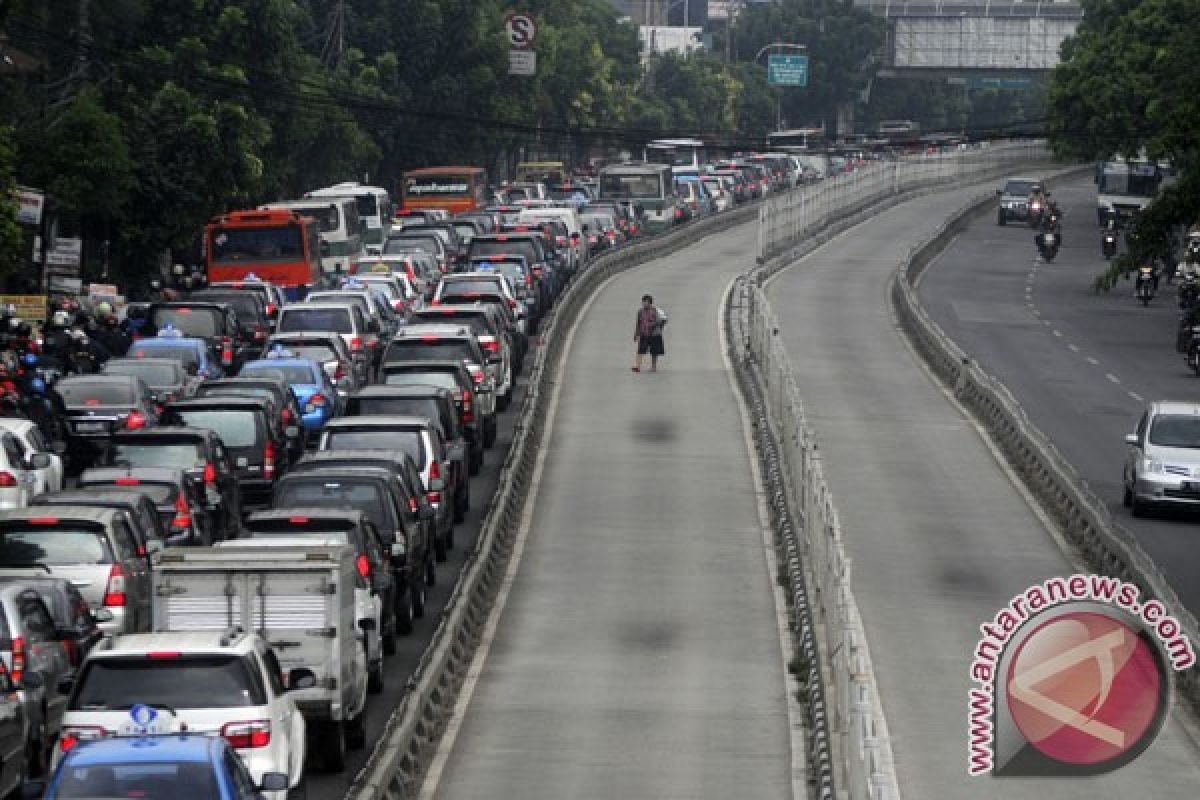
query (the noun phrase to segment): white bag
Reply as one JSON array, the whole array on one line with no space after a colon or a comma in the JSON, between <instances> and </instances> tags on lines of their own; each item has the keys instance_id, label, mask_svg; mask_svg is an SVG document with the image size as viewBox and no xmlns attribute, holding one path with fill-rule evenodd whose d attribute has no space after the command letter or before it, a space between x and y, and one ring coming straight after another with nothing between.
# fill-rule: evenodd
<instances>
[{"instance_id":1,"label":"white bag","mask_svg":"<svg viewBox=\"0 0 1200 800\"><path fill-rule=\"evenodd\" d=\"M660 331L666 326L669 320L666 311L661 307L656 307L657 317L657 326Z\"/></svg>"}]
</instances>

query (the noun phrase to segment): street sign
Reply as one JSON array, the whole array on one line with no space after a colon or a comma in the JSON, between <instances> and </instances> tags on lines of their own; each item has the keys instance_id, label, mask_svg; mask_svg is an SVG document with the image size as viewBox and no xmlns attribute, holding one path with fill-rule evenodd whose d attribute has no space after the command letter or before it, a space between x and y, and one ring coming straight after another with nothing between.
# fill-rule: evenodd
<instances>
[{"instance_id":1,"label":"street sign","mask_svg":"<svg viewBox=\"0 0 1200 800\"><path fill-rule=\"evenodd\" d=\"M524 50L531 48L536 40L537 26L532 16L522 13L510 13L505 19L505 27L512 47L517 49Z\"/></svg>"},{"instance_id":2,"label":"street sign","mask_svg":"<svg viewBox=\"0 0 1200 800\"><path fill-rule=\"evenodd\" d=\"M536 52L528 50L510 50L510 56L509 75L532 76L536 74Z\"/></svg>"},{"instance_id":3,"label":"street sign","mask_svg":"<svg viewBox=\"0 0 1200 800\"><path fill-rule=\"evenodd\" d=\"M37 190L23 187L19 187L17 193L18 212L17 217L19 223L36 226L41 224L45 198L43 193Z\"/></svg>"},{"instance_id":4,"label":"street sign","mask_svg":"<svg viewBox=\"0 0 1200 800\"><path fill-rule=\"evenodd\" d=\"M806 86L808 74L808 55L799 55L770 54L768 58L768 81L770 85L787 86Z\"/></svg>"},{"instance_id":5,"label":"street sign","mask_svg":"<svg viewBox=\"0 0 1200 800\"><path fill-rule=\"evenodd\" d=\"M0 306L14 305L16 309L16 315L21 319L28 322L33 321L42 322L46 316L47 299L46 295L0 295Z\"/></svg>"},{"instance_id":6,"label":"street sign","mask_svg":"<svg viewBox=\"0 0 1200 800\"><path fill-rule=\"evenodd\" d=\"M55 238L54 247L47 254L47 264L52 266L71 267L77 268L81 266L82 254L82 240L78 238L61 238Z\"/></svg>"}]
</instances>

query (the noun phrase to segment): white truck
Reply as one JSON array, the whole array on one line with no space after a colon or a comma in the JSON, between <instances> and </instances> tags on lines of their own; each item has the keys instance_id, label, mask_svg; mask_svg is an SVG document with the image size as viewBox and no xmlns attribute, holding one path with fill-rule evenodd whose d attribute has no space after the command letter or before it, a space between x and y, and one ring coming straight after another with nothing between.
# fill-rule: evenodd
<instances>
[{"instance_id":1,"label":"white truck","mask_svg":"<svg viewBox=\"0 0 1200 800\"><path fill-rule=\"evenodd\" d=\"M341 771L345 768L346 748L359 749L366 745L367 665L360 632L356 627L355 591L357 574L355 551L347 545L311 545L222 548L167 548L155 558L153 618L154 631L245 630L260 634L278 656L288 694L306 718L310 753L319 756L326 771Z\"/></svg>"}]
</instances>

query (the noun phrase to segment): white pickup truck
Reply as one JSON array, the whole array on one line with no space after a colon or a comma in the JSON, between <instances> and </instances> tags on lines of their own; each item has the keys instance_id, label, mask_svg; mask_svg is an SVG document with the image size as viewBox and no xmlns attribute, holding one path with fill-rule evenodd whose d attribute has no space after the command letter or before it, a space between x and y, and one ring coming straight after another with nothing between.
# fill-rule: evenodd
<instances>
[{"instance_id":1,"label":"white pickup truck","mask_svg":"<svg viewBox=\"0 0 1200 800\"><path fill-rule=\"evenodd\" d=\"M236 627L262 635L277 655L289 694L306 719L310 736L309 754L318 756L327 772L344 770L347 747L357 749L366 745L367 664L356 623L355 594L357 575L354 549L340 545L297 545L229 548L167 548L155 559L153 617L154 631L225 630Z\"/></svg>"}]
</instances>

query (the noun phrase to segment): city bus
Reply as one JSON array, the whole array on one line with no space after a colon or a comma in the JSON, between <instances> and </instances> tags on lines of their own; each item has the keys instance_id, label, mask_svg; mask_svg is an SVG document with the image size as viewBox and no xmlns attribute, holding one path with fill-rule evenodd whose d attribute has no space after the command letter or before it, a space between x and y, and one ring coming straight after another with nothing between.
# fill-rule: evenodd
<instances>
[{"instance_id":1,"label":"city bus","mask_svg":"<svg viewBox=\"0 0 1200 800\"><path fill-rule=\"evenodd\" d=\"M369 254L372 250L380 252L389 232L393 215L393 208L390 196L384 188L364 185L356 182L345 182L306 193L304 198L354 197L356 204L359 218L365 225L362 235L363 244Z\"/></svg>"},{"instance_id":2,"label":"city bus","mask_svg":"<svg viewBox=\"0 0 1200 800\"><path fill-rule=\"evenodd\" d=\"M402 209L413 210L427 208L445 209L453 213L483 209L487 204L487 173L483 168L464 166L449 166L418 169L405 172L402 176L399 195Z\"/></svg>"},{"instance_id":3,"label":"city bus","mask_svg":"<svg viewBox=\"0 0 1200 800\"><path fill-rule=\"evenodd\" d=\"M682 168L687 168L695 174L702 172L707 160L707 152L706 145L700 139L661 139L652 141L645 146L643 157L646 162Z\"/></svg>"},{"instance_id":4,"label":"city bus","mask_svg":"<svg viewBox=\"0 0 1200 800\"><path fill-rule=\"evenodd\" d=\"M321 263L325 275L349 274L351 265L364 255L363 236L364 226L358 214L357 200L353 197L326 197L286 201L267 204L259 207L265 210L274 210L278 209L293 210L316 220L321 241L326 247L322 248Z\"/></svg>"},{"instance_id":5,"label":"city bus","mask_svg":"<svg viewBox=\"0 0 1200 800\"><path fill-rule=\"evenodd\" d=\"M1116 157L1101 164L1098 170L1097 183L1097 218L1100 225L1104 226L1110 218L1116 218L1121 225L1146 208L1158 194L1168 176L1168 171L1163 164L1142 157L1132 160Z\"/></svg>"},{"instance_id":6,"label":"city bus","mask_svg":"<svg viewBox=\"0 0 1200 800\"><path fill-rule=\"evenodd\" d=\"M321 286L321 252L324 245L320 240L317 221L291 209L233 211L212 218L205 230L205 257L208 282L249 280L260 279L280 286L290 300L302 299L309 289Z\"/></svg>"},{"instance_id":7,"label":"city bus","mask_svg":"<svg viewBox=\"0 0 1200 800\"><path fill-rule=\"evenodd\" d=\"M673 168L667 164L630 162L625 164L604 166L599 172L598 197L599 202L612 201L632 205L639 214L643 227L650 232L660 232L683 220L683 213L675 188Z\"/></svg>"},{"instance_id":8,"label":"city bus","mask_svg":"<svg viewBox=\"0 0 1200 800\"><path fill-rule=\"evenodd\" d=\"M775 131L767 134L767 150L772 151L794 152L798 150L807 151L813 148L821 147L826 144L824 128L815 127Z\"/></svg>"},{"instance_id":9,"label":"city bus","mask_svg":"<svg viewBox=\"0 0 1200 800\"><path fill-rule=\"evenodd\" d=\"M563 162L559 161L541 161L537 162L521 162L516 165L514 183L535 182L541 182L547 184L561 184L567 181L569 174Z\"/></svg>"}]
</instances>

